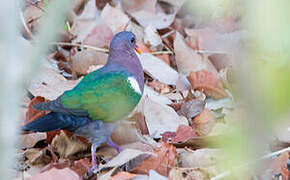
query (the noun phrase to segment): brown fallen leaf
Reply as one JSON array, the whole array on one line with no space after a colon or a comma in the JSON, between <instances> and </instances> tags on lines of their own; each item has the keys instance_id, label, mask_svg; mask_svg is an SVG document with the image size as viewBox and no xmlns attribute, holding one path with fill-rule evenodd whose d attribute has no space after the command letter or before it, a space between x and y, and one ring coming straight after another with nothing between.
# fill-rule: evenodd
<instances>
[{"instance_id":1,"label":"brown fallen leaf","mask_svg":"<svg viewBox=\"0 0 290 180\"><path fill-rule=\"evenodd\" d=\"M35 144L41 140L45 140L47 138L46 133L42 133L38 132L40 133L33 133L21 135L20 138L21 148L30 148L35 146Z\"/></svg>"},{"instance_id":2,"label":"brown fallen leaf","mask_svg":"<svg viewBox=\"0 0 290 180\"><path fill-rule=\"evenodd\" d=\"M49 170L38 174L34 176L25 179L28 180L53 180L57 179L66 180L79 180L80 178L77 173L76 173L72 170L68 168L61 169L53 168Z\"/></svg>"},{"instance_id":3,"label":"brown fallen leaf","mask_svg":"<svg viewBox=\"0 0 290 180\"><path fill-rule=\"evenodd\" d=\"M165 62L149 53L142 53L140 56L140 60L141 62L145 72L153 78L156 79L161 82L170 85L176 85L176 82L178 78L178 74L174 69L169 66Z\"/></svg>"},{"instance_id":4,"label":"brown fallen leaf","mask_svg":"<svg viewBox=\"0 0 290 180\"><path fill-rule=\"evenodd\" d=\"M150 87L156 91L161 94L166 94L170 92L171 90L171 88L167 85L158 81L159 80L154 80L152 81L147 83L149 87Z\"/></svg>"},{"instance_id":5,"label":"brown fallen leaf","mask_svg":"<svg viewBox=\"0 0 290 180\"><path fill-rule=\"evenodd\" d=\"M76 137L74 136L69 137L64 131L61 131L59 135L56 135L52 141L51 145L55 148L56 152L58 152L59 153L61 157L68 157L79 152L81 152L87 150L89 147L90 149L90 144L86 143L83 142Z\"/></svg>"},{"instance_id":6,"label":"brown fallen leaf","mask_svg":"<svg viewBox=\"0 0 290 180\"><path fill-rule=\"evenodd\" d=\"M183 125L180 125L176 131L176 133L172 132L166 132L162 134L162 141L170 143L177 143L184 142L194 137L196 137L196 134L192 127Z\"/></svg>"},{"instance_id":7,"label":"brown fallen leaf","mask_svg":"<svg viewBox=\"0 0 290 180\"><path fill-rule=\"evenodd\" d=\"M136 124L131 122L126 121L122 121L119 126L115 129L111 136L112 140L119 145L127 144L136 142L140 140L139 138L140 134L140 133L136 127ZM125 131L123 130L126 129Z\"/></svg>"},{"instance_id":8,"label":"brown fallen leaf","mask_svg":"<svg viewBox=\"0 0 290 180\"><path fill-rule=\"evenodd\" d=\"M154 153L147 151L142 151L135 149L125 149L122 151L116 156L107 163L103 165L100 165L100 169L111 167L121 166L122 165L138 157L138 156L145 155L154 155Z\"/></svg>"},{"instance_id":9,"label":"brown fallen leaf","mask_svg":"<svg viewBox=\"0 0 290 180\"><path fill-rule=\"evenodd\" d=\"M192 49L199 50L210 50L212 49L207 49L206 43L208 43L208 41L211 41L215 39L219 36L220 36L220 33L211 28L205 27L207 28L197 29L191 29L185 28L185 33L186 31L187 36L189 36L187 43Z\"/></svg>"},{"instance_id":10,"label":"brown fallen leaf","mask_svg":"<svg viewBox=\"0 0 290 180\"><path fill-rule=\"evenodd\" d=\"M51 160L51 158L42 150L38 148L33 148L29 149L24 152L24 156L27 160L26 161L27 163L33 165L37 165L42 164L40 165L48 164Z\"/></svg>"},{"instance_id":11,"label":"brown fallen leaf","mask_svg":"<svg viewBox=\"0 0 290 180\"><path fill-rule=\"evenodd\" d=\"M40 111L33 108L32 106L37 103L46 102L45 98L40 96L37 96L33 98L30 102L27 109L28 109L26 113L25 124L33 121L49 113L49 111Z\"/></svg>"},{"instance_id":12,"label":"brown fallen leaf","mask_svg":"<svg viewBox=\"0 0 290 180\"><path fill-rule=\"evenodd\" d=\"M191 83L192 88L202 91L207 95L205 96L211 97L215 99L219 99L223 98L227 96L227 94L218 78L217 77L214 73L204 70L200 70L202 71L192 72L191 72L188 78L190 83Z\"/></svg>"},{"instance_id":13,"label":"brown fallen leaf","mask_svg":"<svg viewBox=\"0 0 290 180\"><path fill-rule=\"evenodd\" d=\"M91 163L89 158L84 158L73 162L73 166L72 164L71 169L81 177L86 173L88 172L91 166Z\"/></svg>"},{"instance_id":14,"label":"brown fallen leaf","mask_svg":"<svg viewBox=\"0 0 290 180\"><path fill-rule=\"evenodd\" d=\"M144 115L140 112L136 112L132 117L129 118L132 119L136 122L136 128L140 130L142 135L149 134L148 128L146 123Z\"/></svg>"},{"instance_id":15,"label":"brown fallen leaf","mask_svg":"<svg viewBox=\"0 0 290 180\"><path fill-rule=\"evenodd\" d=\"M106 5L102 11L101 13L101 17L106 25L107 25L111 28L112 32L114 32L115 33L117 29L125 25L126 24L128 24L129 20L128 16L121 11L120 9L116 8L113 7L108 4L106 4Z\"/></svg>"},{"instance_id":16,"label":"brown fallen leaf","mask_svg":"<svg viewBox=\"0 0 290 180\"><path fill-rule=\"evenodd\" d=\"M215 115L208 109L204 109L200 114L193 119L193 127L198 136L205 136L209 134L213 128L215 124Z\"/></svg>"},{"instance_id":17,"label":"brown fallen leaf","mask_svg":"<svg viewBox=\"0 0 290 180\"><path fill-rule=\"evenodd\" d=\"M155 149L155 154L158 156L155 156L153 155L146 159L138 166L132 170L133 173L148 174L151 169L154 170L160 174L164 176L168 176L170 169L174 167L174 161L177 154L175 146L171 145L167 143L162 143L160 148Z\"/></svg>"},{"instance_id":18,"label":"brown fallen leaf","mask_svg":"<svg viewBox=\"0 0 290 180\"><path fill-rule=\"evenodd\" d=\"M144 108L144 114L146 123L151 137L158 138L160 137L162 133L169 131L170 132L175 132L178 127L182 124L184 125L188 125L188 121L187 119L183 117L179 117L179 115L170 107L166 105L160 104L150 99L146 99L145 101Z\"/></svg>"},{"instance_id":19,"label":"brown fallen leaf","mask_svg":"<svg viewBox=\"0 0 290 180\"><path fill-rule=\"evenodd\" d=\"M135 1L129 0L124 0L120 1L121 4L123 9L127 12L135 12L142 9L143 10L151 11L154 12L156 4L157 1L155 0L133 0Z\"/></svg>"},{"instance_id":20,"label":"brown fallen leaf","mask_svg":"<svg viewBox=\"0 0 290 180\"><path fill-rule=\"evenodd\" d=\"M198 99L195 99L182 103L180 110L181 111L178 111L179 114L184 116L188 118L188 119L192 119L193 118L202 112L204 108L205 104L205 102Z\"/></svg>"},{"instance_id":21,"label":"brown fallen leaf","mask_svg":"<svg viewBox=\"0 0 290 180\"><path fill-rule=\"evenodd\" d=\"M108 54L105 53L92 50L82 50L71 57L73 67L75 72L79 75L86 75L88 71L91 66L103 65L107 62Z\"/></svg>"},{"instance_id":22,"label":"brown fallen leaf","mask_svg":"<svg viewBox=\"0 0 290 180\"><path fill-rule=\"evenodd\" d=\"M123 172L119 172L115 175L110 178L110 180L129 180L136 177L136 174L134 174L127 172L121 171Z\"/></svg>"},{"instance_id":23,"label":"brown fallen leaf","mask_svg":"<svg viewBox=\"0 0 290 180\"><path fill-rule=\"evenodd\" d=\"M144 27L151 26L157 29L163 29L169 27L173 22L175 18L175 16L182 5L185 1L183 0L179 0L176 4L176 1L167 1L171 8L167 10L171 13L169 14L164 13L164 11L161 7L157 8L159 6L154 6L154 4L156 4L156 1L151 2L154 3L153 5L149 6L149 8L141 9L134 11L128 13L135 18L137 22L143 26Z\"/></svg>"},{"instance_id":24,"label":"brown fallen leaf","mask_svg":"<svg viewBox=\"0 0 290 180\"><path fill-rule=\"evenodd\" d=\"M65 78L60 74L54 70L49 68L43 68L40 75L34 78L30 83L28 87L28 90L35 96L41 96L45 98L45 99L52 100L56 99L58 96L62 95L64 91L72 89L79 81L80 80L68 80Z\"/></svg>"},{"instance_id":25,"label":"brown fallen leaf","mask_svg":"<svg viewBox=\"0 0 290 180\"><path fill-rule=\"evenodd\" d=\"M217 74L217 71L213 65L208 59L206 56L203 56L195 52L189 47L188 47L184 41L183 37L177 32L176 33L176 34L174 42L174 50L176 57L176 65L177 63L178 72L186 76L187 76L191 73L189 72L194 72L199 71L204 69L205 70L212 73Z\"/></svg>"},{"instance_id":26,"label":"brown fallen leaf","mask_svg":"<svg viewBox=\"0 0 290 180\"><path fill-rule=\"evenodd\" d=\"M86 46L87 45L93 46L101 48L106 47L108 48L111 41L113 37L113 33L109 26L108 26L105 24L99 24L98 26L97 24L85 38L83 42Z\"/></svg>"}]
</instances>

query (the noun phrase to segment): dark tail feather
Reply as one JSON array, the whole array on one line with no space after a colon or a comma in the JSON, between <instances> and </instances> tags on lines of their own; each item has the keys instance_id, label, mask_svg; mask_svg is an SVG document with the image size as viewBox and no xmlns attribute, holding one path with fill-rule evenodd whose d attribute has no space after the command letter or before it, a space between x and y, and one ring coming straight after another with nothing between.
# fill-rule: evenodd
<instances>
[{"instance_id":1,"label":"dark tail feather","mask_svg":"<svg viewBox=\"0 0 290 180\"><path fill-rule=\"evenodd\" d=\"M52 112L31 122L22 127L22 131L26 131L45 132L53 130L61 129L65 129L73 131L77 128L82 126L88 123L91 120L87 117L84 117L69 115L61 113L56 112Z\"/></svg>"}]
</instances>

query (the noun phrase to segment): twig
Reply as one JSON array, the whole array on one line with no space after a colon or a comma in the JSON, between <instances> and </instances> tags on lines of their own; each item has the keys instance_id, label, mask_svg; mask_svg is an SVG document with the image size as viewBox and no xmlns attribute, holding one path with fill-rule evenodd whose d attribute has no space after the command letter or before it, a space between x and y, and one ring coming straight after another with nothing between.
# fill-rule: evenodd
<instances>
[{"instance_id":1,"label":"twig","mask_svg":"<svg viewBox=\"0 0 290 180\"><path fill-rule=\"evenodd\" d=\"M168 54L175 54L171 51L158 51L150 53L153 55L157 55Z\"/></svg>"},{"instance_id":2,"label":"twig","mask_svg":"<svg viewBox=\"0 0 290 180\"><path fill-rule=\"evenodd\" d=\"M252 164L257 162L258 161L259 161L270 158L276 156L277 156L285 152L286 152L290 151L290 147L284 149L268 154L267 154L256 160L251 162L238 167L236 168L241 168L249 164ZM231 171L229 170L227 171L226 171L210 179L211 180L218 180L227 176L230 175Z\"/></svg>"},{"instance_id":3,"label":"twig","mask_svg":"<svg viewBox=\"0 0 290 180\"><path fill-rule=\"evenodd\" d=\"M218 51L206 50L194 50L194 52L204 54L231 54L227 52Z\"/></svg>"},{"instance_id":4,"label":"twig","mask_svg":"<svg viewBox=\"0 0 290 180\"><path fill-rule=\"evenodd\" d=\"M106 53L110 52L109 51L109 50L104 48L100 48L88 45L85 45L73 43L59 42L53 42L50 44L65 46L70 46L84 48L90 49Z\"/></svg>"}]
</instances>

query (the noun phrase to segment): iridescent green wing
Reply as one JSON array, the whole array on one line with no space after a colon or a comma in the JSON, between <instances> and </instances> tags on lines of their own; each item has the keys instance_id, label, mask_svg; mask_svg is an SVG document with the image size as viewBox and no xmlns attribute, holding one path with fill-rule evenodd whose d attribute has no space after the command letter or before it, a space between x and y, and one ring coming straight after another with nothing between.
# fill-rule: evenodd
<instances>
[{"instance_id":1,"label":"iridescent green wing","mask_svg":"<svg viewBox=\"0 0 290 180\"><path fill-rule=\"evenodd\" d=\"M62 95L61 99L64 107L70 109L78 109L83 110L88 112L90 118L94 120L102 120L106 122L116 121L122 118L132 111L139 101L141 97L141 95L137 93L131 88L130 84L127 79L128 76L124 73L111 73L95 72L87 76L79 83L77 87L72 90L66 92Z\"/></svg>"}]
</instances>

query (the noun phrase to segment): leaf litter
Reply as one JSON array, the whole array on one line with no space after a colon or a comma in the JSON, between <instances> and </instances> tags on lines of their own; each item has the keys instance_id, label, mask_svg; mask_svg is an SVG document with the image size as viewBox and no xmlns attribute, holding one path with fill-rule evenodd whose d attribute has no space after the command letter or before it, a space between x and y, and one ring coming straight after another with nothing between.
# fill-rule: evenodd
<instances>
[{"instance_id":1,"label":"leaf litter","mask_svg":"<svg viewBox=\"0 0 290 180\"><path fill-rule=\"evenodd\" d=\"M48 113L35 110L32 106L34 103L47 101L55 99L65 91L74 87L84 75L104 65L107 61L109 44L114 34L123 30L129 30L136 34L138 46L143 50L140 58L145 74L145 88L143 97L139 104L129 117L125 118L112 135L112 140L124 149L119 154L113 149L103 144L97 151L99 165L102 169L99 179L162 179L208 179L221 173L219 164L224 162L223 155L219 148L211 145L217 140L221 138L228 127L228 121L223 119L236 107L231 86L232 73L227 73L237 66L235 53L242 47L247 34L241 27L241 22L238 15L229 15L220 14L219 18L214 16L209 19L202 19L200 14L191 14L187 9L185 1L163 0L126 0L114 1L110 0L94 1L75 1L67 19L67 29L61 32L61 41L69 44L56 46L47 57L40 75L35 76L32 81L28 83L28 89L34 97L27 105L25 123L32 121ZM78 137L67 131L57 130L46 133L31 133L21 135L21 150L31 168L24 172L26 179L82 179L91 166L89 149L90 145L86 139ZM46 7L43 0L32 2L26 1L22 12L27 28L23 27L24 36L28 39L35 35L39 26L43 23L43 17L45 13L42 9ZM281 157L275 158L278 163L272 161L271 171L264 172L264 178L267 174L281 173L282 177L290 176L285 164L289 157L285 152ZM289 134L284 127L277 135L278 140L289 145Z\"/></svg>"}]
</instances>

